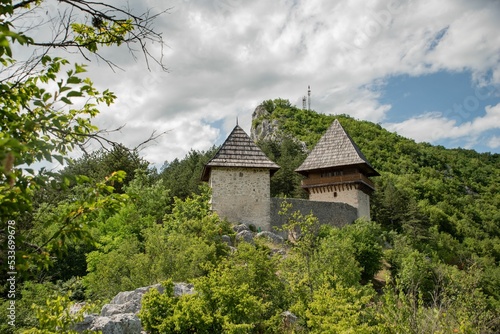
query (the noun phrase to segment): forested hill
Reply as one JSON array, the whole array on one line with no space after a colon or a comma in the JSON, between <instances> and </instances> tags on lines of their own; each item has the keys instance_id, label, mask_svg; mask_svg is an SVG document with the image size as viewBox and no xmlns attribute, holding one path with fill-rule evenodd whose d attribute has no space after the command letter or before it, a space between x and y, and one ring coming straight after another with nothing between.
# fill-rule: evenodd
<instances>
[{"instance_id":1,"label":"forested hill","mask_svg":"<svg viewBox=\"0 0 500 334\"><path fill-rule=\"evenodd\" d=\"M140 314L143 327L152 333L490 333L500 332L500 196L498 187L500 179L500 156L459 149L451 150L415 142L384 130L378 125L344 116L329 116L298 109L285 100L263 101L254 114L252 134L258 145L282 168L270 179L272 196L305 197L300 185L301 176L294 171L336 117L381 176L372 178L377 188L371 200L372 221L359 220L340 229L320 225L313 216L288 210L286 229L301 232L301 237L289 242L277 242L256 238L251 244L238 239L236 229L209 209L210 189L200 181L203 166L216 152L216 146L206 152L190 151L185 158L166 162L158 173L136 152L117 144L111 151L100 150L72 162L32 192L30 210L16 216L16 239L23 278L16 295L16 327L7 325L10 301L6 299L9 282L0 288L0 333L20 333L29 328L72 328L72 318L52 324L72 302L99 300L98 308L118 293L162 282L171 293L147 295ZM195 295L174 297L171 281L194 283ZM283 315L291 312L297 316L293 322L285 321ZM7 283L6 270L0 277Z\"/></svg>"},{"instance_id":2,"label":"forested hill","mask_svg":"<svg viewBox=\"0 0 500 334\"><path fill-rule=\"evenodd\" d=\"M344 128L381 176L372 178L377 187L371 201L372 220L382 225L384 229L406 236L420 250L432 253L447 263L463 266L474 257L479 257L492 264L499 264L500 258L500 154L480 153L464 149L449 149L424 143L419 143L383 129L379 124L354 119L346 115L327 115L297 108L287 100L277 99L262 102L256 109L253 115L251 134L266 154L282 167L271 179L271 196L307 197L300 186L301 176L294 172L334 119L338 119ZM192 192L196 192L203 166L214 153L215 149L205 152L192 151L183 159L166 163L160 175L171 190L173 195L183 198Z\"/></svg>"},{"instance_id":3,"label":"forested hill","mask_svg":"<svg viewBox=\"0 0 500 334\"><path fill-rule=\"evenodd\" d=\"M373 178L377 189L372 200L372 218L386 228L411 234L415 239L423 240L448 261L458 263L470 257L473 253L500 261L500 188L500 155L461 149L449 149L424 143L419 143L390 132L371 122L357 120L345 115L339 116L325 115L292 106L288 100L277 99L264 101L253 114L252 134L269 156L282 166L282 170L273 177L273 195L300 196L299 178L293 172L306 156L299 153L304 146L311 149L336 117L373 166L380 172L381 176Z\"/></svg>"},{"instance_id":4,"label":"forested hill","mask_svg":"<svg viewBox=\"0 0 500 334\"><path fill-rule=\"evenodd\" d=\"M377 188L371 199L372 222L359 221L336 232L340 238L328 243L329 238L308 239L312 244L294 246L304 252L305 266L294 266L296 278L305 299L291 307L302 317L313 332L316 311L325 312L322 321L333 323L323 332L341 332L331 316L340 307L335 296L343 286L322 271L332 270L338 278L350 271L345 259L337 262L321 252L341 256L354 256L360 265L363 288L370 286L370 277L380 269L373 286L379 285L380 299L374 298L370 307L359 309L373 311L376 319L390 319L381 327L374 329L373 333L428 333L441 332L474 333L497 333L500 327L500 194L500 155L461 149L451 149L413 141L386 130L374 123L356 120L346 115L334 116L296 108L287 100L277 99L262 102L253 113L251 136L269 157L282 167L271 179L271 196L306 197L300 186L301 176L294 172L336 117L381 176L372 178ZM202 164L212 156L213 152L192 152L183 160L176 160L166 165L161 174L167 184L179 182L193 184L193 175L200 175ZM316 288L313 277L326 277L335 289L335 293L321 291L316 297L307 294ZM368 320L349 327L357 332L365 332L360 328L372 322ZM358 303L363 297L342 297L352 305ZM343 242L352 243L352 249L343 249ZM319 270L309 276L309 265ZM318 300L319 309L312 310ZM344 318L348 312L338 312Z\"/></svg>"}]
</instances>

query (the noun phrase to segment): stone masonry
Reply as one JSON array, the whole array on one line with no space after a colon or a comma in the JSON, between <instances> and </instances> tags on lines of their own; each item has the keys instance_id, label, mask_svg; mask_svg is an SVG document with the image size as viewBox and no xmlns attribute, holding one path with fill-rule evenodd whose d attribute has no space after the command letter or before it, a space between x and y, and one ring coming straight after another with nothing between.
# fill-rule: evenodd
<instances>
[{"instance_id":1,"label":"stone masonry","mask_svg":"<svg viewBox=\"0 0 500 334\"><path fill-rule=\"evenodd\" d=\"M222 218L224 218L231 222L237 222L242 223L248 226L253 225L258 229L265 230L269 230L270 212L270 174L269 169L263 168L248 168L212 167L209 180L209 184L212 189L212 197L211 201L212 209Z\"/></svg>"}]
</instances>

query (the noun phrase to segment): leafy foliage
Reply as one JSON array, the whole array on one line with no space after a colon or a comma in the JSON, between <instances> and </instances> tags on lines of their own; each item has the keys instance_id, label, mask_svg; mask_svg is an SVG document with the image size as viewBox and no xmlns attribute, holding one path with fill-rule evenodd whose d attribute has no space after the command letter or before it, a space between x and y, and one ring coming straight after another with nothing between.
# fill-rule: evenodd
<instances>
[{"instance_id":1,"label":"leafy foliage","mask_svg":"<svg viewBox=\"0 0 500 334\"><path fill-rule=\"evenodd\" d=\"M68 296L69 295L56 296L55 298L46 300L45 306L33 305L38 323L37 327L23 331L24 334L52 334L64 332L64 333L75 334L80 333L74 329L74 326L83 320L85 313L91 312L95 308L95 304L87 304L80 308L76 313L72 314L70 309L73 304ZM81 333L97 333L94 331L90 331L86 330Z\"/></svg>"},{"instance_id":2,"label":"leafy foliage","mask_svg":"<svg viewBox=\"0 0 500 334\"><path fill-rule=\"evenodd\" d=\"M153 284L168 279L180 281L202 276L207 274L208 268L228 253L227 245L222 242L222 235L231 233L228 224L209 212L208 200L211 192L205 186L200 195L193 195L184 200L175 198L171 213L167 213L162 221L163 225L159 225L154 217L161 208L152 205L170 202L169 198L159 196L168 193L164 187L162 180L158 180L154 185L140 189L144 196L140 196L144 204L140 206L130 205L98 224L97 228L94 232L98 241L97 249L87 254L87 275L84 279L88 295L96 299L109 299L119 292ZM126 188L126 193L131 196L141 188L141 175ZM146 193L159 195L148 198ZM163 206L163 212L168 211Z\"/></svg>"},{"instance_id":3,"label":"leafy foliage","mask_svg":"<svg viewBox=\"0 0 500 334\"><path fill-rule=\"evenodd\" d=\"M42 49L41 55L22 63L17 63L10 44L15 42L28 46L40 46L44 48L75 47L82 51L84 47L96 55L98 47L115 45L146 39L150 36L158 36L153 29L141 30L151 19L140 20L126 11L103 3L93 2L91 7L86 1L65 1L60 4L92 15L99 24L90 25L76 22L77 16L66 17L66 12L62 10L54 20L61 19L61 26L67 28L64 34L54 33L56 39L63 36L63 40L46 42L35 40L20 31L31 31L26 25L33 24L22 18L27 11L42 13L50 22L52 13L43 10L44 0L19 1L3 0L0 4L0 63L2 75L0 82L0 105L2 112L0 116L0 202L1 231L8 220L15 220L18 228L17 238L18 250L16 261L19 274L30 277L36 268L45 268L50 264L49 255L63 251L67 248L67 239L85 239L86 229L78 226L86 226L86 220L94 212L107 206L114 207L121 199L110 194L112 183L122 181L126 174L113 174L119 169L112 169L94 180L96 184L93 190L88 190L84 201L59 207L58 214L53 215L60 225L43 244L32 244L25 239L28 230L38 223L34 211L39 209L33 195L43 189L52 188L56 191L86 180L74 174L69 177L59 175L38 166L51 162L69 163L68 154L77 147L85 148L85 144L92 139L104 139L92 121L99 113L99 106L112 104L117 96L108 90L98 91L90 79L85 77L85 64L78 63L72 64L66 59L48 54L47 49ZM114 15L117 11L128 19L120 20Z\"/></svg>"},{"instance_id":4,"label":"leafy foliage","mask_svg":"<svg viewBox=\"0 0 500 334\"><path fill-rule=\"evenodd\" d=\"M172 197L177 197L181 199L184 199L194 193L199 194L200 185L202 184L201 177L204 166L213 156L216 152L218 148L214 147L205 152L191 151L181 160L175 159L170 162L165 162L159 176L163 181L167 188L170 189Z\"/></svg>"},{"instance_id":5,"label":"leafy foliage","mask_svg":"<svg viewBox=\"0 0 500 334\"><path fill-rule=\"evenodd\" d=\"M348 332L357 333L379 333L380 331L375 321L373 309L370 309L369 304L374 296L374 291L367 288L344 287L341 283L332 288L326 282L313 294L313 298L306 312L307 325L310 329L309 333L344 333Z\"/></svg>"},{"instance_id":6,"label":"leafy foliage","mask_svg":"<svg viewBox=\"0 0 500 334\"><path fill-rule=\"evenodd\" d=\"M223 332L228 333L250 333L271 332L273 328L279 326L279 314L286 309L287 303L285 285L273 271L276 259L270 257L266 249L261 249L246 243L242 243L235 252L215 266L208 275L194 280L196 294L173 297L172 286L167 284L167 291L163 295L154 290L144 297L143 306L140 316L146 329L154 333L170 332L175 333L184 333L188 332L205 333Z\"/></svg>"},{"instance_id":7,"label":"leafy foliage","mask_svg":"<svg viewBox=\"0 0 500 334\"><path fill-rule=\"evenodd\" d=\"M307 198L307 193L296 185L302 180L302 176L295 172L295 171L305 159L306 155L303 151L302 145L298 142L288 137L284 137L271 141L262 141L258 143L259 147L264 151L269 158L278 164L281 168L275 173L271 179L271 196L278 197Z\"/></svg>"},{"instance_id":8,"label":"leafy foliage","mask_svg":"<svg viewBox=\"0 0 500 334\"><path fill-rule=\"evenodd\" d=\"M94 245L93 233L98 221L119 211L128 200L127 195L114 193L115 188L127 178L126 173L113 168L117 165L110 164L110 169L91 180L86 176L78 174L67 175L47 170L42 166L56 162L62 165L70 162L69 153L78 147L84 150L89 140L110 141L103 138L98 128L92 123L102 105L110 105L117 97L108 90L98 91L90 79L85 77L86 65L81 63L74 63L57 56L56 48L75 49L88 61L86 50L109 63L113 63L96 53L101 47L140 42L146 58L151 58L144 41L149 39L161 42L161 36L151 28L151 16L141 18L104 2L62 1L57 4L70 10L49 11L42 8L47 1L39 0L16 1L0 0L0 138L0 243L5 246L7 221L15 222L15 262L10 269L1 271L0 278L2 282L1 295L6 296L6 276L8 271L17 272L16 282L20 288L26 279L44 282L62 279L71 281L73 275L82 274L82 260ZM67 313L67 297L57 296L43 308L37 308L38 328L30 331L48 333L70 330L74 320ZM40 27L37 22L42 26L50 21L63 30L39 35L45 37L52 36L54 40L44 41L36 40L28 36L28 32ZM12 44L16 42L24 46L38 49L29 60L13 54ZM29 284L24 283L23 297L16 293L16 301L22 311L30 301ZM74 10L92 16L92 25L79 22L86 15L74 15ZM27 12L40 16L41 20L30 20L25 18ZM1 252L0 263L7 264L7 252ZM21 316L21 325L29 324L28 316ZM48 268L54 269L49 276ZM6 330L14 331L12 326ZM130 180L135 176L131 173Z\"/></svg>"},{"instance_id":9,"label":"leafy foliage","mask_svg":"<svg viewBox=\"0 0 500 334\"><path fill-rule=\"evenodd\" d=\"M395 285L402 295L393 300L394 312L405 313L404 308L399 306L405 300L412 305L408 314L421 314L422 318L392 319L405 325L394 332L418 332L417 326L424 326L425 318L436 311L445 313L457 307L465 306L465 302L434 305L437 291L443 290L442 272L467 272L472 265L478 278L474 285L479 290L463 293L470 296L479 291L488 295L486 306L477 306L486 314L499 314L498 297L491 284L497 284L499 279L498 271L500 259L497 250L500 245L498 236L500 232L498 184L500 175L500 155L457 149L450 150L424 143L420 144L384 130L379 126L369 122L356 120L344 115L335 116L323 115L294 107L286 99L267 100L262 103L268 114L254 120L254 126L266 119L278 124L278 136L304 142L308 149L312 148L333 120L337 118L381 176L374 179L377 190L372 197L372 219L381 225L373 235L371 229L354 231L364 225L355 224L333 234L343 235L340 239L352 238L357 245L353 251L359 264L364 268L363 281L367 282L381 267L382 239L385 244L385 266L395 280L388 287ZM290 180L296 190L289 191L290 185L274 188L274 194L285 193L290 196L296 196L300 187L299 180ZM442 322L442 327L466 333L468 320L457 320L454 325L450 322ZM499 325L490 320L474 325L488 333ZM261 142L260 145L269 156L275 157L273 142ZM454 282L459 276L451 275L447 279ZM304 267L297 272L309 272ZM369 260L372 255L377 261Z\"/></svg>"}]
</instances>

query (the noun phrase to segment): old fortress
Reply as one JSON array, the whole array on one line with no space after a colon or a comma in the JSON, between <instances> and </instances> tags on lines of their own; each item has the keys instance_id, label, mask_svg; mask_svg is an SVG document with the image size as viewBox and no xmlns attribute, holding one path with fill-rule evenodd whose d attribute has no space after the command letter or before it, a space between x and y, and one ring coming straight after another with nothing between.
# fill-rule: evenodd
<instances>
[{"instance_id":1,"label":"old fortress","mask_svg":"<svg viewBox=\"0 0 500 334\"><path fill-rule=\"evenodd\" d=\"M301 166L294 171L305 176L302 185L309 195L309 200L293 199L285 199L292 203L294 211L299 210L304 214L313 213L322 224L330 224L336 226L342 226L362 217L370 219L370 196L374 189L374 185L369 177L380 175L370 164L350 137L345 131L337 119L335 120L307 157ZM217 153L205 166L202 177L212 189L211 209L230 222L252 225L257 229L271 231L274 226L280 226L285 218L277 214L284 199L270 197L270 179L280 166L271 161L243 130L237 124Z\"/></svg>"}]
</instances>

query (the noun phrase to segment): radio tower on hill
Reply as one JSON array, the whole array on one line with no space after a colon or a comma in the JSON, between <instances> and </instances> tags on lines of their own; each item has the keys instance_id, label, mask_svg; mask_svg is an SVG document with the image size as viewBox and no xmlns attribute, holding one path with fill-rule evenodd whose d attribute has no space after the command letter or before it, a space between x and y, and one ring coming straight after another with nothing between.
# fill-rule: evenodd
<instances>
[{"instance_id":1,"label":"radio tower on hill","mask_svg":"<svg viewBox=\"0 0 500 334\"><path fill-rule=\"evenodd\" d=\"M308 109L310 112L311 108L311 89L309 84L308 86Z\"/></svg>"}]
</instances>

